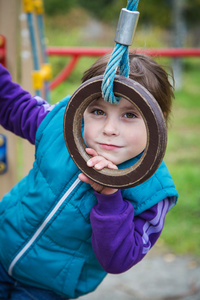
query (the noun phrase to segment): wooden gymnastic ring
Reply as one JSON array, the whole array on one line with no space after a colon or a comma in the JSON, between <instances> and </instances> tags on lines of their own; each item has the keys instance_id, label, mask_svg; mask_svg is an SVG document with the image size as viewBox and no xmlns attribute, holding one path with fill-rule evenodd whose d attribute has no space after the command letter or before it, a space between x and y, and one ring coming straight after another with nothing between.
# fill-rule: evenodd
<instances>
[{"instance_id":1,"label":"wooden gymnastic ring","mask_svg":"<svg viewBox=\"0 0 200 300\"><path fill-rule=\"evenodd\" d=\"M84 174L97 183L106 186L116 188L126 188L135 186L140 184L152 176L159 166L164 156L167 143L167 133L165 121L161 110L157 102L154 98L143 86L131 79L116 75L115 77L113 90L116 96L125 98L136 106L144 120L146 126L147 136L147 144L143 154L139 160L133 166L123 169L117 170L113 170L106 168L98 172L95 168L88 167L86 163L90 157L85 150L86 146L83 140L81 129L83 114L88 105L94 100L102 96L101 87L103 76L101 75L88 80L81 85L74 93L71 97L65 111L64 120L64 136L66 145L72 158L78 167Z\"/></svg>"}]
</instances>

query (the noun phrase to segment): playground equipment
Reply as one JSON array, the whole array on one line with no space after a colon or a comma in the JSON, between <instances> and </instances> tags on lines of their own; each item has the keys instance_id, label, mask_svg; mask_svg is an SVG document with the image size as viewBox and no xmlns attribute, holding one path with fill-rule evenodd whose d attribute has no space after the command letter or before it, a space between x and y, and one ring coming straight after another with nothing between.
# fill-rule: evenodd
<instances>
[{"instance_id":1,"label":"playground equipment","mask_svg":"<svg viewBox=\"0 0 200 300\"><path fill-rule=\"evenodd\" d=\"M42 0L24 0L22 10L26 15L29 30L33 61L31 65L31 70L34 69L32 73L32 80L31 84L27 83L28 74L29 74L28 66L29 56L26 62L22 54L22 77L22 86L31 92L42 96L49 101L49 90L54 88L69 76L79 60L81 56L100 56L113 50L110 48L90 48L50 47L45 50L44 35L43 10L43 5ZM11 0L11 2L0 0L0 32L5 35L0 37L0 62L7 66L12 75L14 81L16 78L16 52L17 22L18 16L20 12L18 8L20 3L19 0ZM7 191L16 181L16 166L17 157L16 156L16 137L11 136L2 129L0 129L1 141L3 141L0 146L0 160L5 162L6 166L0 168L1 176L1 195L5 193L4 187L9 185L4 183L4 177L8 175L6 182L10 183ZM189 56L200 56L200 49L150 49L142 50L138 49L137 51L144 52L151 55L178 57ZM135 25L137 21L136 15L132 21L130 17L126 17L131 13L126 11L137 7L138 1L128 1L127 9L122 9L122 15L126 15L121 17L115 40L119 44L125 42L120 39L125 35L121 33L121 28L129 23L133 21L132 29L128 33L128 45L133 36L129 33L135 30ZM51 76L51 68L48 61L48 55L58 55L71 56L72 58L61 73L50 83ZM26 154L23 160L27 160L29 167L27 167L25 173L29 170L33 160ZM24 153L28 153L30 150L23 146ZM8 149L12 149L12 153L8 155ZM9 21L9 26L6 25L8 19L13 21ZM8 172L11 171L12 175Z\"/></svg>"},{"instance_id":2,"label":"playground equipment","mask_svg":"<svg viewBox=\"0 0 200 300\"><path fill-rule=\"evenodd\" d=\"M64 136L67 147L72 158L81 171L88 177L100 185L116 188L125 188L135 186L147 180L158 168L164 156L167 143L167 133L165 121L159 105L152 95L144 88L136 82L128 78L129 74L129 51L128 46L130 46L136 27L139 13L135 10L137 9L138 1L128 0L127 9L122 9L119 20L115 38L116 43L105 71L104 75L95 77L82 84L74 93L70 99L65 112L64 121ZM138 162L124 169L115 170L105 169L98 171L94 168L89 168L86 163L89 158L85 150L86 146L83 140L81 129L82 117L86 108L91 102L99 97L103 97L103 99L113 105L118 103L122 97L134 104L140 112L144 120L147 132L147 144L144 152ZM116 76L117 68L120 76Z\"/></svg>"},{"instance_id":3,"label":"playground equipment","mask_svg":"<svg viewBox=\"0 0 200 300\"><path fill-rule=\"evenodd\" d=\"M6 149L7 147L7 143L6 136L2 134L0 134L0 174L2 174L6 172L7 170L7 153Z\"/></svg>"},{"instance_id":4,"label":"playground equipment","mask_svg":"<svg viewBox=\"0 0 200 300\"><path fill-rule=\"evenodd\" d=\"M11 74L13 81L17 81L17 58L18 48L17 37L20 30L21 42L20 48L21 60L21 84L23 88L27 90L32 94L40 95L49 100L48 91L49 91L48 84L51 77L51 69L48 60L44 43L43 8L43 2L36 0L12 0L8 1L0 0L0 62L7 67ZM18 167L19 145L18 138L10 132L8 132L1 127L0 132L0 198L11 189L14 184L18 181ZM34 160L34 147L24 140L25 141L20 141L20 154L23 158L23 163L21 169L20 177L26 175L30 169ZM32 80L30 75L33 69Z\"/></svg>"},{"instance_id":5,"label":"playground equipment","mask_svg":"<svg viewBox=\"0 0 200 300\"><path fill-rule=\"evenodd\" d=\"M23 0L23 9L27 16L27 20L30 36L31 45L33 58L33 69L32 73L33 87L36 95L41 96L42 94L42 90L44 89L43 95L46 100L49 100L49 82L52 77L52 72L51 67L48 61L48 57L46 53L45 40L44 28L43 15L44 11L43 4L42 0L33 1L35 0ZM34 13L36 20L39 38L36 37L37 33L36 29L34 25Z\"/></svg>"},{"instance_id":6,"label":"playground equipment","mask_svg":"<svg viewBox=\"0 0 200 300\"><path fill-rule=\"evenodd\" d=\"M7 170L7 150L6 152L7 144L7 140L5 135L1 134L0 135L0 175L6 172ZM6 40L4 36L0 35L0 63L4 66L6 66Z\"/></svg>"},{"instance_id":7,"label":"playground equipment","mask_svg":"<svg viewBox=\"0 0 200 300\"><path fill-rule=\"evenodd\" d=\"M0 63L4 66L6 66L6 40L4 36L2 35L0 35Z\"/></svg>"},{"instance_id":8,"label":"playground equipment","mask_svg":"<svg viewBox=\"0 0 200 300\"><path fill-rule=\"evenodd\" d=\"M0 62L8 68L14 80L16 80L17 66L16 62L17 46L17 12L17 1L15 0L8 1L0 0L0 57ZM16 152L17 144L17 138L11 133L5 130L0 126L1 145L0 148L0 162L1 166L0 179L0 198L16 183L17 179L17 150Z\"/></svg>"},{"instance_id":9,"label":"playground equipment","mask_svg":"<svg viewBox=\"0 0 200 300\"><path fill-rule=\"evenodd\" d=\"M146 125L148 140L146 148L138 162L127 168L118 170L104 169L101 171L97 171L93 168L89 168L86 163L89 158L85 150L85 144L83 140L81 130L82 117L85 110L92 101L102 96L102 92L101 88L103 80L103 76L97 76L83 83L75 92L70 99L65 112L64 121L64 131L65 141L72 158L82 172L88 176L89 178L102 185L117 188L125 188L134 186L140 184L149 178L156 171L162 160L165 152L167 141L166 127L163 115L159 106L153 97L143 86L132 80L123 76L115 76L114 85L114 90L115 96L123 97L135 105L140 111Z\"/></svg>"},{"instance_id":10,"label":"playground equipment","mask_svg":"<svg viewBox=\"0 0 200 300\"><path fill-rule=\"evenodd\" d=\"M65 80L68 78L75 68L79 60L83 57L98 57L106 54L112 52L113 49L108 47L106 48L100 47L102 48L76 47L56 47L50 46L52 47L47 47L47 52L48 56L64 56L72 58L65 66L61 72L54 78L52 80L49 85L50 90L54 89L58 86ZM165 48L160 49L159 48L155 49L139 49L133 50L140 53L144 53L151 56L156 57L171 57L175 58L190 57L200 57L200 49L196 48Z\"/></svg>"}]
</instances>

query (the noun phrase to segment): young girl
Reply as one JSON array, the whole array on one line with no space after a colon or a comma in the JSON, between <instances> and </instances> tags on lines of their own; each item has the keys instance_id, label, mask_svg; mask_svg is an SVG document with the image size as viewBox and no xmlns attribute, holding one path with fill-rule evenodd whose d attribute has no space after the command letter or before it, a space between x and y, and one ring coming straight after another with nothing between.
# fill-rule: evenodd
<instances>
[{"instance_id":1,"label":"young girl","mask_svg":"<svg viewBox=\"0 0 200 300\"><path fill-rule=\"evenodd\" d=\"M0 65L0 125L36 145L34 168L8 193L3 198L0 204L0 299L66 299L78 297L94 290L108 273L120 273L129 269L141 260L158 239L162 231L166 214L176 202L178 195L171 177L163 161L153 176L140 185L129 189L119 190L100 186L89 179L77 168L70 156L65 145L63 133L63 117L70 95L54 106L37 97L32 97L17 84L12 82L8 71ZM121 99L118 105L109 104L102 99L97 99L92 102L84 113L84 138L88 147L86 151L93 157L86 164L99 170L106 167L113 168L131 158L136 157L144 150L146 143L146 132L144 122L137 109L125 99ZM173 89L163 68L146 55L130 54L130 77L141 84L150 91L159 104L167 122L171 107ZM106 55L98 60L83 76L83 81L104 73L110 55Z\"/></svg>"}]
</instances>

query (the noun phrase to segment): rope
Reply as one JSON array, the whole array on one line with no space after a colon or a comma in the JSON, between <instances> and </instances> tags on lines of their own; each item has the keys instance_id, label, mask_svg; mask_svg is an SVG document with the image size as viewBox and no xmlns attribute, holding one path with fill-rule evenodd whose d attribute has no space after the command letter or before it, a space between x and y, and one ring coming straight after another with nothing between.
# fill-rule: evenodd
<instances>
[{"instance_id":1,"label":"rope","mask_svg":"<svg viewBox=\"0 0 200 300\"><path fill-rule=\"evenodd\" d=\"M39 35L39 39L40 45L42 56L42 62L44 63L48 63L48 57L46 53L45 35L44 30L44 25L43 16L42 14L38 14L37 17L38 31Z\"/></svg>"},{"instance_id":2,"label":"rope","mask_svg":"<svg viewBox=\"0 0 200 300\"><path fill-rule=\"evenodd\" d=\"M31 45L33 58L33 69L34 67L33 76L33 85L35 92L37 96L41 96L41 91L44 84L45 97L50 103L49 88L49 82L51 75L51 69L48 62L48 57L46 53L45 44L44 24L43 19L44 10L43 7L43 0L23 0L24 10L27 15L27 18L30 36ZM36 15L37 24L39 36L39 42L36 38L35 23L34 21L35 17L34 12ZM40 47L41 53L41 58L39 57L38 46ZM41 62L43 64L40 66Z\"/></svg>"},{"instance_id":3,"label":"rope","mask_svg":"<svg viewBox=\"0 0 200 300\"><path fill-rule=\"evenodd\" d=\"M120 98L115 96L113 91L113 87L115 75L117 71L118 68L119 72L119 76L120 75L127 77L129 76L129 55L128 46L117 43L116 42L114 49L112 53L109 61L106 68L104 75L101 90L102 88L102 95L105 101L106 101L112 104L117 104L120 100ZM137 8L139 0L128 0L127 6L127 10L133 11L137 10Z\"/></svg>"},{"instance_id":4,"label":"rope","mask_svg":"<svg viewBox=\"0 0 200 300\"><path fill-rule=\"evenodd\" d=\"M37 54L38 52L36 44L36 40L34 28L33 14L31 13L27 13L27 17L29 30L30 36L31 44L33 55L33 60L34 68L35 70L39 70L40 66L39 65L39 59Z\"/></svg>"},{"instance_id":5,"label":"rope","mask_svg":"<svg viewBox=\"0 0 200 300\"><path fill-rule=\"evenodd\" d=\"M29 30L30 36L31 44L33 59L34 70L38 70L40 69L38 53L36 41L34 26L33 14L29 12L28 14L27 12L27 17ZM35 92L37 96L41 96L41 92L40 90L36 90Z\"/></svg>"},{"instance_id":6,"label":"rope","mask_svg":"<svg viewBox=\"0 0 200 300\"><path fill-rule=\"evenodd\" d=\"M46 53L45 35L44 29L44 25L43 14L41 13L39 14L37 14L37 21L39 37L40 46L41 50L42 58L42 63L45 64L49 63L49 61L48 57ZM44 86L45 96L46 100L50 103L49 83L48 81L44 81Z\"/></svg>"}]
</instances>

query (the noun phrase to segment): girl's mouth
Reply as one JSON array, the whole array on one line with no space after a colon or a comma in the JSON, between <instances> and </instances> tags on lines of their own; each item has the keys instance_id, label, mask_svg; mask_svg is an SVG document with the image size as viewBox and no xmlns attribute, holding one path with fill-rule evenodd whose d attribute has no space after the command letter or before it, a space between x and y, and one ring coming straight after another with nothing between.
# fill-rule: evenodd
<instances>
[{"instance_id":1,"label":"girl's mouth","mask_svg":"<svg viewBox=\"0 0 200 300\"><path fill-rule=\"evenodd\" d=\"M121 148L121 147L116 145L110 144L104 144L102 143L100 144L101 148L102 148L106 150L116 150Z\"/></svg>"}]
</instances>

